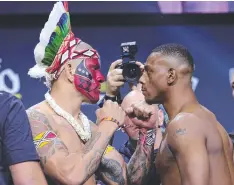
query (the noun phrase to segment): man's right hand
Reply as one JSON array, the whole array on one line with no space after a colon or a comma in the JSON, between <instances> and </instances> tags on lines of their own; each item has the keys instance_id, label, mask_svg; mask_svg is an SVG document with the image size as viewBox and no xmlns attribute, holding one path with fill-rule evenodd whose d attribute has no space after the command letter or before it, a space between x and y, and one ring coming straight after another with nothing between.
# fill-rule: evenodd
<instances>
[{"instance_id":1,"label":"man's right hand","mask_svg":"<svg viewBox=\"0 0 234 185\"><path fill-rule=\"evenodd\" d=\"M122 126L123 126L126 114L125 113L121 107L116 103L118 102L113 102L109 100L107 100L104 104L102 108L101 108L96 111L96 115L98 123L100 123L100 121L104 118L110 117L111 118L116 119L119 123L119 125L116 124L116 129L118 128L117 126L121 127Z\"/></svg>"},{"instance_id":2,"label":"man's right hand","mask_svg":"<svg viewBox=\"0 0 234 185\"><path fill-rule=\"evenodd\" d=\"M106 94L109 96L113 96L113 97L117 95L119 91L120 87L124 85L124 78L122 74L123 69L116 69L116 66L122 63L122 60L118 60L114 62L110 65L109 71L107 75L107 87Z\"/></svg>"}]
</instances>

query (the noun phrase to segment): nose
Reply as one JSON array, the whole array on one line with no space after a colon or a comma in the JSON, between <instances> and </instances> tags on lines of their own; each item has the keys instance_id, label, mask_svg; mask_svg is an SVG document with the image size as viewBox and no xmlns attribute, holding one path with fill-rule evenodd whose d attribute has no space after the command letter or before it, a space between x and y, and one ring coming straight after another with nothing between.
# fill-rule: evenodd
<instances>
[{"instance_id":1,"label":"nose","mask_svg":"<svg viewBox=\"0 0 234 185\"><path fill-rule=\"evenodd\" d=\"M96 75L96 78L99 83L101 83L105 81L105 78L103 74L99 71L98 71Z\"/></svg>"}]
</instances>

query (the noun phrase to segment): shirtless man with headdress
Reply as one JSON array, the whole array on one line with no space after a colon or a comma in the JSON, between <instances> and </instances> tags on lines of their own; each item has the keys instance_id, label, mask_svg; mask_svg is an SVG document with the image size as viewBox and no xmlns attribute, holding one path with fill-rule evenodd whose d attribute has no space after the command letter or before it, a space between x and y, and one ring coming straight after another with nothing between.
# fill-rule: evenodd
<instances>
[{"instance_id":1,"label":"shirtless man with headdress","mask_svg":"<svg viewBox=\"0 0 234 185\"><path fill-rule=\"evenodd\" d=\"M29 109L28 114L36 148L41 160L44 171L48 178L54 184L77 185L84 184L91 185L95 185L95 178L94 174L98 174L106 184L120 185L131 184L143 184L142 179L147 175L147 171L139 170L142 163L147 163L146 167L150 168L153 150L153 142L148 144L147 136L141 136L142 140L137 146L138 149L132 157L136 159L138 155L142 156L140 162L133 160L126 165L122 157L113 147L108 144L116 130L120 129L123 125L125 113L118 104L109 100L105 102L102 108L96 111L97 121L98 126L94 124L80 111L81 105L84 102L93 104L98 102L100 91L100 83L104 81L104 77L100 71L100 63L99 54L89 45L83 42L72 33L70 23L67 3L58 2L55 5L44 28L41 33L39 42L34 51L36 63L34 67L29 70L29 75L34 78L46 77L46 84L49 90L45 95L45 100ZM136 177L128 180L127 176Z\"/></svg>"}]
</instances>

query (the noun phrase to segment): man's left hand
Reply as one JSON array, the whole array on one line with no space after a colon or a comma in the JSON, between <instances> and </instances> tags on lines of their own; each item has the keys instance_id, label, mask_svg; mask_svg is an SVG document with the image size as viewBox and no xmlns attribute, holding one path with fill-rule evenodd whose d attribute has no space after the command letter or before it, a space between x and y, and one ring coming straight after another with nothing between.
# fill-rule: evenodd
<instances>
[{"instance_id":1,"label":"man's left hand","mask_svg":"<svg viewBox=\"0 0 234 185\"><path fill-rule=\"evenodd\" d=\"M140 102L132 104L130 108L129 108L125 111L127 115L131 118L133 118L136 120L133 120L134 124L139 127L142 128L151 129L156 128L156 116L157 115L153 114L153 106L149 106L145 101L140 101Z\"/></svg>"}]
</instances>

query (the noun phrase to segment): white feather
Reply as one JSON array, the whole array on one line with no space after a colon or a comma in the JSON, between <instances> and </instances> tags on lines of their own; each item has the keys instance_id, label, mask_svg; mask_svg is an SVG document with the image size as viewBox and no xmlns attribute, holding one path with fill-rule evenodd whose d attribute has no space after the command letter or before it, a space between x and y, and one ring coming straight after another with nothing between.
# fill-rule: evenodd
<instances>
[{"instance_id":1,"label":"white feather","mask_svg":"<svg viewBox=\"0 0 234 185\"><path fill-rule=\"evenodd\" d=\"M36 65L29 70L28 75L33 78L41 78L46 76L46 68L49 66L45 66L42 62L45 56L45 50L49 42L51 35L54 31L56 28L58 22L59 22L61 15L67 11L65 10L62 2L58 2L56 3L55 3L53 8L49 16L48 20L45 24L40 34L39 41L34 50L34 56L36 63Z\"/></svg>"},{"instance_id":2,"label":"white feather","mask_svg":"<svg viewBox=\"0 0 234 185\"><path fill-rule=\"evenodd\" d=\"M39 66L37 63L35 66L29 69L28 74L30 77L35 78L41 78L45 76L46 74L46 68L48 67L44 66Z\"/></svg>"},{"instance_id":3,"label":"white feather","mask_svg":"<svg viewBox=\"0 0 234 185\"><path fill-rule=\"evenodd\" d=\"M44 27L41 32L40 34L40 38L39 42L35 48L34 51L35 59L37 64L41 64L41 62L44 58L45 54L45 49L49 42L51 34L53 33L56 28L57 24L59 21L62 14L66 12L66 10L65 10L62 2L58 2L54 5L53 9L50 14L49 17L48 21L45 23Z\"/></svg>"}]
</instances>

